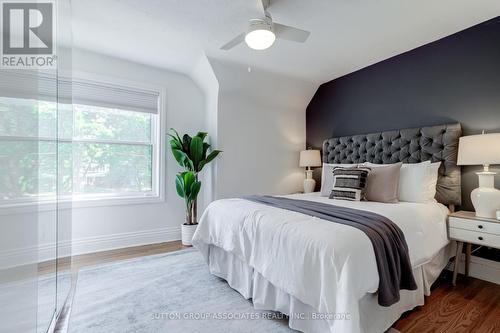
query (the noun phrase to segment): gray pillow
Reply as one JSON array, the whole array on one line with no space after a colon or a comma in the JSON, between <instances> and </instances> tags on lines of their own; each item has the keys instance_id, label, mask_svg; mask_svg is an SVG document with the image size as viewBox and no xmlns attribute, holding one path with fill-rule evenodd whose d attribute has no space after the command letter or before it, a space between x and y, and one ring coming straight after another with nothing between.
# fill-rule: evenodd
<instances>
[{"instance_id":1,"label":"gray pillow","mask_svg":"<svg viewBox=\"0 0 500 333\"><path fill-rule=\"evenodd\" d=\"M329 198L331 199L355 201L359 201L365 199L365 192L367 184L368 175L370 172L370 168L366 167L353 167L347 168L337 167L333 169L333 187Z\"/></svg>"},{"instance_id":2,"label":"gray pillow","mask_svg":"<svg viewBox=\"0 0 500 333\"><path fill-rule=\"evenodd\" d=\"M370 163L363 164L370 167L371 171L368 176L367 185L365 196L366 200L371 201L387 203L395 203L399 202L398 197L398 190L400 174L402 163L398 163L387 165L378 165Z\"/></svg>"}]
</instances>

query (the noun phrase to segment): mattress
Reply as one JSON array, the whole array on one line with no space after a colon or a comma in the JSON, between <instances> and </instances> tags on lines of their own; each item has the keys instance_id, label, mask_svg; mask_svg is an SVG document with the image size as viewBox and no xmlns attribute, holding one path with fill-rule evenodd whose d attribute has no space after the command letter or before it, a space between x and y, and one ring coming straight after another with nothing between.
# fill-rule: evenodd
<instances>
[{"instance_id":1,"label":"mattress","mask_svg":"<svg viewBox=\"0 0 500 333\"><path fill-rule=\"evenodd\" d=\"M294 304L302 304L315 313L325 317L322 321L326 323L330 332L369 332L363 325L372 312L377 313L376 292L379 284L377 268L372 245L366 235L358 229L326 221L309 216L240 199L223 199L211 203L203 215L192 243L201 251L215 275L227 275L229 270L235 272L233 278L225 277L233 286L238 279L246 288L233 287L245 296L253 298L256 306L287 313ZM401 295L410 294L421 299L406 304L403 308L413 307L423 302L424 284L425 267L438 257L443 259L438 268L449 258L440 255L448 245L446 226L447 208L439 203L406 203L388 204L372 202L353 202L327 199L315 193L289 196L287 197L321 202L375 212L392 220L404 233L409 249L410 259L419 288L416 292L402 291ZM279 291L274 298L293 297L280 308L271 307L272 303L255 301L254 292L259 290L269 290L268 300L273 298L271 290ZM213 254L215 250L224 253L227 259L242 269L240 273L233 267L223 267ZM349 320L338 320L337 315L348 314ZM292 317L291 325L299 325Z\"/></svg>"}]
</instances>

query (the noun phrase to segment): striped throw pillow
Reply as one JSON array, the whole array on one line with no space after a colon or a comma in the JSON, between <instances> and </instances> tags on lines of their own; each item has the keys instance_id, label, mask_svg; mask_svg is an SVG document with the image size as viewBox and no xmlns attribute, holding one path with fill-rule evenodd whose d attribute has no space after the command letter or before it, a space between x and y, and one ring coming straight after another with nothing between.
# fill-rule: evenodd
<instances>
[{"instance_id":1,"label":"striped throw pillow","mask_svg":"<svg viewBox=\"0 0 500 333\"><path fill-rule=\"evenodd\" d=\"M334 168L333 173L333 188L329 197L331 199L336 199L354 201L360 201L364 199L368 175L371 169L366 167L361 167L355 168Z\"/></svg>"}]
</instances>

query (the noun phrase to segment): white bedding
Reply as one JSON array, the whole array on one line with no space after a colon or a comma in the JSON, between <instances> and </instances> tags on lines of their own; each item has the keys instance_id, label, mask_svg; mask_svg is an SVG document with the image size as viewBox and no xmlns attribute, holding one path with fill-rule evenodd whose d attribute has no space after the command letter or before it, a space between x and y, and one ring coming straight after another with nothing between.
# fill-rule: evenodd
<instances>
[{"instance_id":1,"label":"white bedding","mask_svg":"<svg viewBox=\"0 0 500 333\"><path fill-rule=\"evenodd\" d=\"M349 313L351 320L345 321L333 321L329 324L338 332L360 332L359 307L359 300L367 294L376 292L378 287L378 274L373 250L370 240L363 232L355 228L326 221L301 214L240 199L223 199L211 203L203 215L192 242L204 255L208 261L210 245L214 245L230 253L251 267L273 285L315 309L319 313L328 314ZM332 200L315 193L291 195L287 197L298 199L316 201L375 212L392 220L404 233L409 248L411 264L415 268L430 261L448 242L446 230L446 218L448 211L446 207L437 203L408 203L388 204L372 202L355 202Z\"/></svg>"}]
</instances>

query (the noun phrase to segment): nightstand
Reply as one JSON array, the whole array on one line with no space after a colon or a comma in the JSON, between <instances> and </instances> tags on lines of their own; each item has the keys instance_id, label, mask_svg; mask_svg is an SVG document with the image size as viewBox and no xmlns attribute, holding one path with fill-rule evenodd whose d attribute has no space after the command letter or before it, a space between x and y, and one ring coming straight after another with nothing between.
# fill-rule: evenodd
<instances>
[{"instance_id":1,"label":"nightstand","mask_svg":"<svg viewBox=\"0 0 500 333\"><path fill-rule=\"evenodd\" d=\"M495 219L483 218L476 217L474 212L460 211L449 215L448 224L449 239L457 241L457 250L455 260L453 276L453 285L455 285L459 266L460 257L463 249L464 243L466 244L466 254L465 275L469 276L469 269L472 244L491 247L500 249L500 221Z\"/></svg>"}]
</instances>

